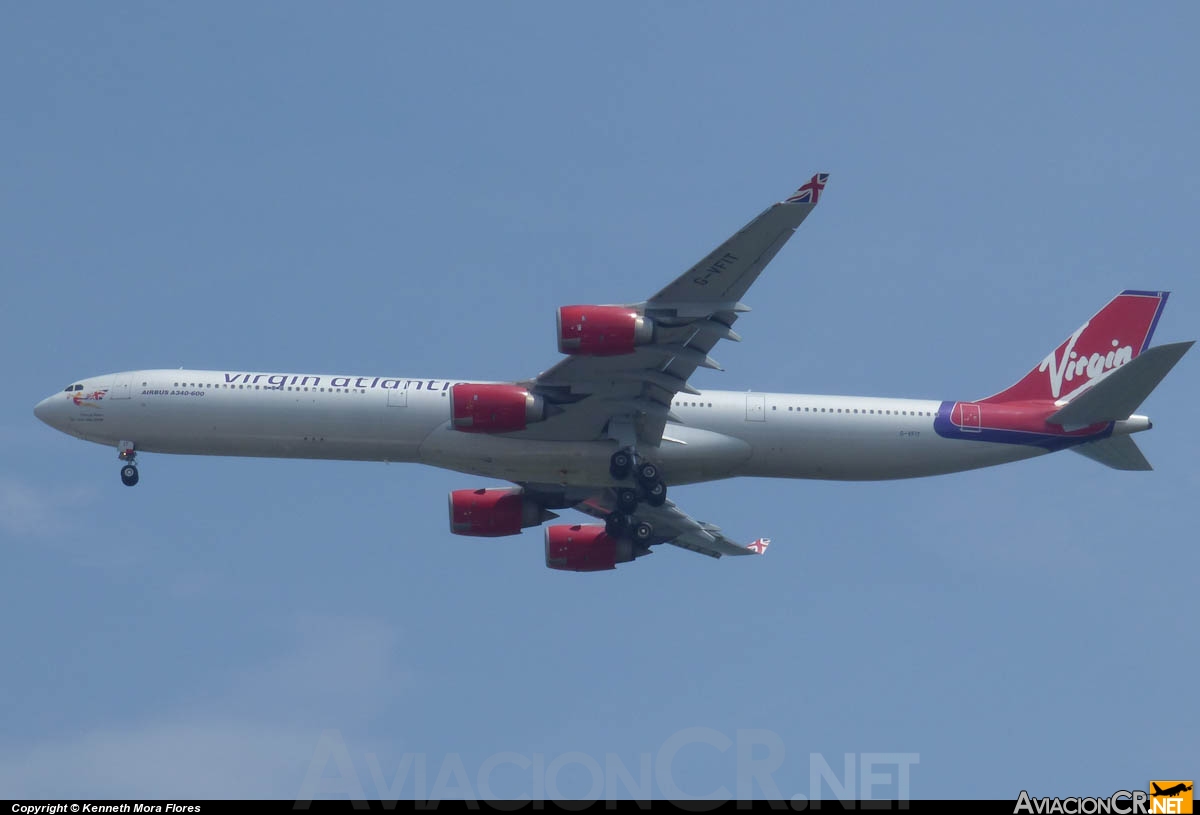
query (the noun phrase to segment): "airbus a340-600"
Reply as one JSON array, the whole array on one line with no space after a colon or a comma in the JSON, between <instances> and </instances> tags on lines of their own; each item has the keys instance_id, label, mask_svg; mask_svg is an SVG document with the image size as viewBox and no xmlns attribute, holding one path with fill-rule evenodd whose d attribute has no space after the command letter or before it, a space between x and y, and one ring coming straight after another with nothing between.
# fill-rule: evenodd
<instances>
[{"instance_id":1,"label":"airbus a340-600","mask_svg":"<svg viewBox=\"0 0 1200 815\"><path fill-rule=\"evenodd\" d=\"M720 369L709 353L722 340L740 340L731 326L749 308L741 302L754 281L816 206L829 176L818 173L786 200L773 204L686 272L644 301L630 304L561 306L557 314L558 349L566 358L531 379L508 382L416 377L189 370L137 370L80 379L36 405L36 417L67 434L118 449L123 483L136 485L138 453L309 458L420 463L510 483L449 493L450 532L471 536L510 536L559 516L554 511L573 507L600 523L549 525L545 531L545 564L552 569L583 571L613 569L665 543L710 556L763 554L770 540L734 543L715 525L692 518L667 497L681 485L737 477L855 480L901 479L970 470L1069 449L1120 470L1151 469L1131 436L1152 426L1148 417L1133 413L1193 343L1149 346L1168 292L1129 290L1117 295L1015 384L989 397L959 401L699 390L687 382L698 368Z\"/></svg>"}]
</instances>

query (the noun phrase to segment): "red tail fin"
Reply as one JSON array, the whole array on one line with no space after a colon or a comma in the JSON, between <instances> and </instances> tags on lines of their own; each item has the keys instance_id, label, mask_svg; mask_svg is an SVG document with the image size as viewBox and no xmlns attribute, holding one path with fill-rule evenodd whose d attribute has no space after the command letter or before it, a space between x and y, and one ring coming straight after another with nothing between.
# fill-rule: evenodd
<instances>
[{"instance_id":1,"label":"red tail fin","mask_svg":"<svg viewBox=\"0 0 1200 815\"><path fill-rule=\"evenodd\" d=\"M1126 290L1118 295L1053 351L1022 379L1004 391L979 401L989 403L1031 400L1056 400L1065 398L1095 377L1137 357L1149 344L1169 293Z\"/></svg>"}]
</instances>

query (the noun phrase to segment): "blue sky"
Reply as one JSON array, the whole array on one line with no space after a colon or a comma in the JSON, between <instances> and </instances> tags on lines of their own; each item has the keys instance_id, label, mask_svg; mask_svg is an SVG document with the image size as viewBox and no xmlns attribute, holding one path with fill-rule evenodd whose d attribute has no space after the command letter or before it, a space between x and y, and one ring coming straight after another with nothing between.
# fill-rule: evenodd
<instances>
[{"instance_id":1,"label":"blue sky","mask_svg":"<svg viewBox=\"0 0 1200 815\"><path fill-rule=\"evenodd\" d=\"M0 408L1 645L10 662L0 681L0 790L14 797L256 797L421 795L588 796L598 782L629 796L617 765L653 795L835 796L822 767L845 783L845 759L889 777L872 794L895 798L903 764L912 798L1103 794L1197 774L1195 542L1197 360L1190 353L1143 406L1156 428L1137 439L1156 471L1121 474L1068 452L979 472L884 484L746 480L678 488L672 498L741 539L773 538L767 558L714 561L674 549L600 575L546 570L539 529L496 541L451 536L446 526L445 493L493 482L416 466L142 455L138 488L120 485L115 451L73 440L35 421L32 405L75 378L119 370L166 367L508 379L529 377L555 363L554 310L561 304L642 300L819 169L832 174L821 204L748 295L741 342L716 349L726 372L698 371L699 387L969 399L1006 387L1122 288L1172 290L1156 341L1197 339L1200 311L1194 236L1200 183L1195 4L837 5L771 3L86 5L12 7L0 32L5 167L0 205L0 332L8 397Z\"/></svg>"}]
</instances>

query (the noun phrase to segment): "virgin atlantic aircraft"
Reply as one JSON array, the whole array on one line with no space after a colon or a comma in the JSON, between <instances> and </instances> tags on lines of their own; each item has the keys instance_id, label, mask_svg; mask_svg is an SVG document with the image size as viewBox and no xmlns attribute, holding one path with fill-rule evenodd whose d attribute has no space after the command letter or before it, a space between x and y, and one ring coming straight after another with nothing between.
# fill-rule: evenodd
<instances>
[{"instance_id":1,"label":"virgin atlantic aircraft","mask_svg":"<svg viewBox=\"0 0 1200 815\"><path fill-rule=\"evenodd\" d=\"M552 569L583 571L612 569L667 543L709 556L763 554L770 540L736 544L710 523L693 519L667 497L668 487L736 477L871 480L910 478L970 470L1069 449L1119 470L1151 469L1130 435L1151 428L1149 418L1133 413L1193 343L1149 346L1169 293L1124 290L1074 332L1018 382L990 397L960 401L698 390L687 382L697 368L721 369L709 354L719 340L739 341L731 325L749 308L741 302L749 288L818 203L829 176L819 172L789 198L769 207L685 273L646 300L629 305L565 305L557 311L558 350L566 357L536 377L516 382L407 377L184 370L139 370L82 379L40 402L33 411L44 423L81 439L118 448L123 483L138 483L137 454L151 453L415 462L517 485L453 491L449 496L450 532L471 536L505 536L558 517L552 510L572 508L602 521L593 525L550 525L545 530L545 563Z\"/></svg>"}]
</instances>

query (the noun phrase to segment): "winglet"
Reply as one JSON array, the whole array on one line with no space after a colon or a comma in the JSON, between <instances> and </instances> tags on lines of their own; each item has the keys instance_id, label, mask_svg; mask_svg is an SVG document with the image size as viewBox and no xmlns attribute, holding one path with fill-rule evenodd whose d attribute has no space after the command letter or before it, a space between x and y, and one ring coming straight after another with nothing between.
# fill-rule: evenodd
<instances>
[{"instance_id":1,"label":"winglet","mask_svg":"<svg viewBox=\"0 0 1200 815\"><path fill-rule=\"evenodd\" d=\"M766 538L759 538L746 546L745 548L751 552L760 555L764 554L771 541Z\"/></svg>"},{"instance_id":2,"label":"winglet","mask_svg":"<svg viewBox=\"0 0 1200 815\"><path fill-rule=\"evenodd\" d=\"M824 189L829 177L829 173L817 173L805 184L798 188L794 194L786 199L784 203L800 203L817 204L821 193Z\"/></svg>"}]
</instances>

